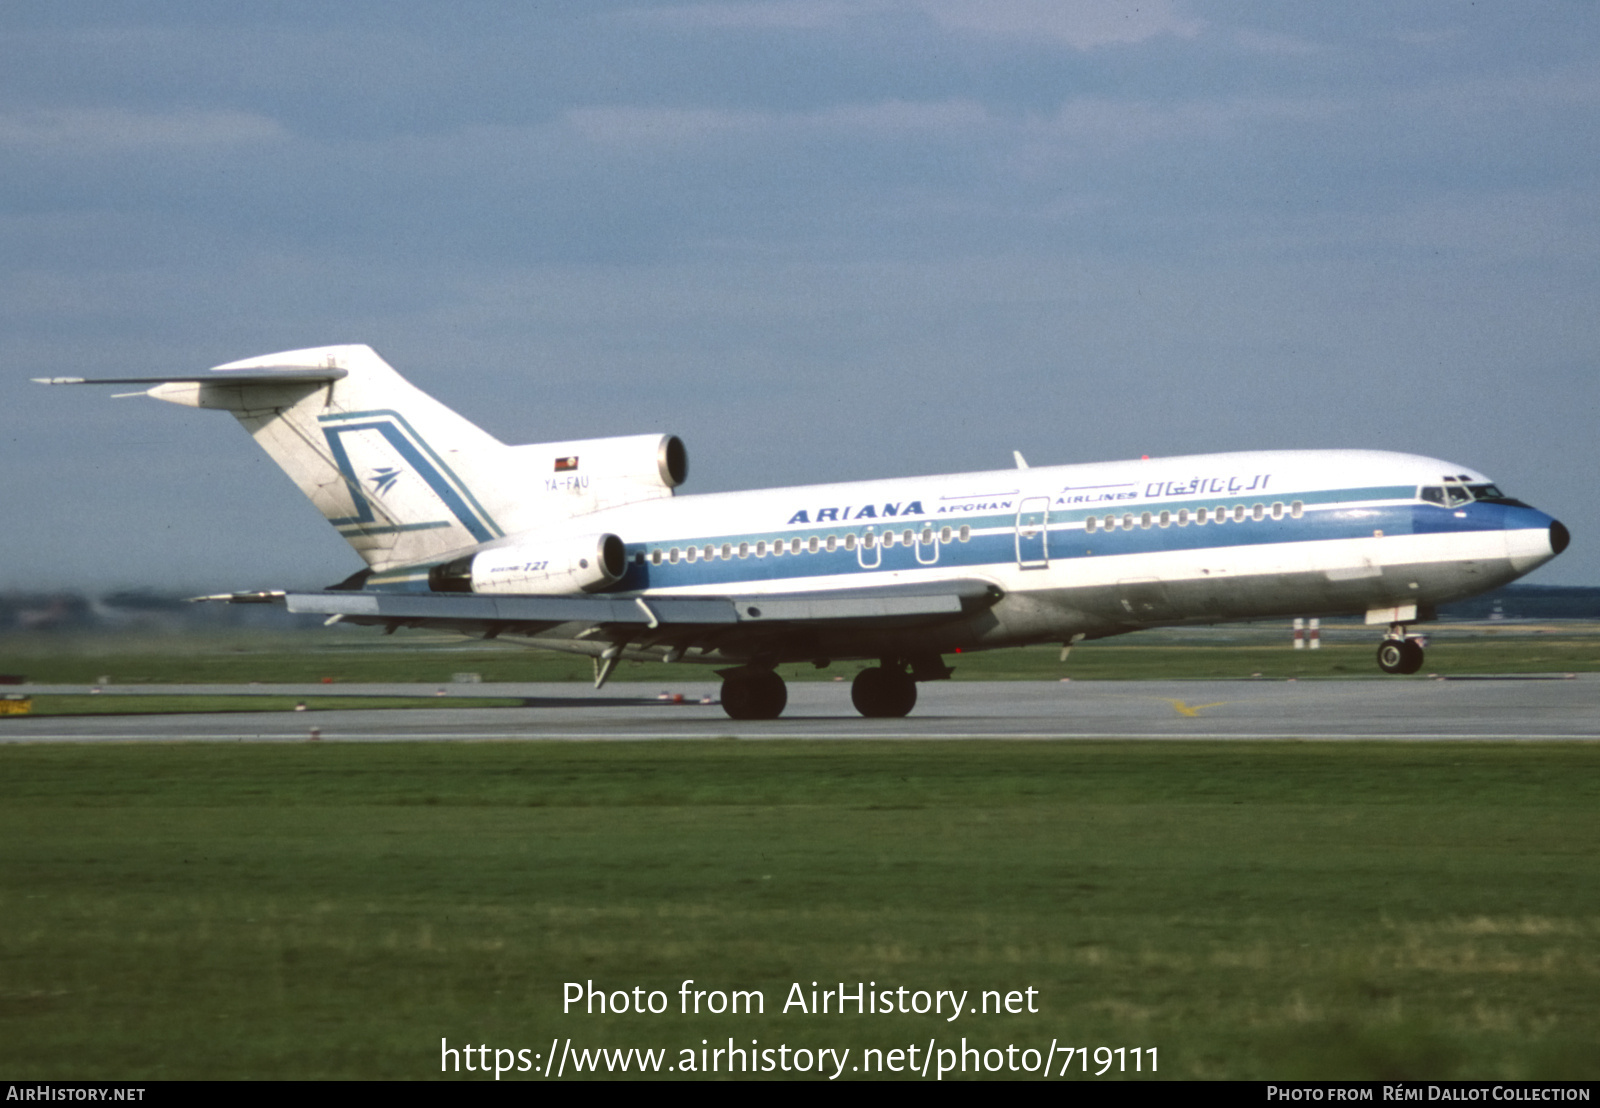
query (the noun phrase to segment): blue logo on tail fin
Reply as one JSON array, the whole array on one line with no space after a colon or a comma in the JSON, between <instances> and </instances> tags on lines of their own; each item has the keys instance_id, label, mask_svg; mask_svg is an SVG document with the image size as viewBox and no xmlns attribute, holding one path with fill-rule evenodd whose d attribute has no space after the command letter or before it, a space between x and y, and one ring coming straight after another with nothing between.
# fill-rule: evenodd
<instances>
[{"instance_id":1,"label":"blue logo on tail fin","mask_svg":"<svg viewBox=\"0 0 1600 1108\"><path fill-rule=\"evenodd\" d=\"M450 520L380 522L377 518L343 440L346 435L375 432L399 455L406 467L384 466L373 471L374 496L386 493L406 470L414 472L435 494L455 520L478 543L502 536L503 532L466 485L398 412L380 411L337 413L319 417L332 459L341 474L355 509L352 516L329 520L337 527L368 533L429 529L452 526Z\"/></svg>"},{"instance_id":2,"label":"blue logo on tail fin","mask_svg":"<svg viewBox=\"0 0 1600 1108\"><path fill-rule=\"evenodd\" d=\"M374 471L368 479L374 484L374 493L380 496L386 493L399 477L401 471L394 467L385 467Z\"/></svg>"}]
</instances>

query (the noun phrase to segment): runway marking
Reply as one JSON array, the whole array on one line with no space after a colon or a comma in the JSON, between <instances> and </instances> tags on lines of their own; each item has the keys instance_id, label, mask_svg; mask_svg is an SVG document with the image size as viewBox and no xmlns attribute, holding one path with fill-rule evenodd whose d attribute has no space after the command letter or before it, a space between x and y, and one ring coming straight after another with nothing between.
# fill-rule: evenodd
<instances>
[{"instance_id":1,"label":"runway marking","mask_svg":"<svg viewBox=\"0 0 1600 1108\"><path fill-rule=\"evenodd\" d=\"M1164 698L1175 710L1180 715L1191 718L1198 717L1202 710L1223 706L1231 702L1218 702L1202 705L1190 706L1180 699Z\"/></svg>"}]
</instances>

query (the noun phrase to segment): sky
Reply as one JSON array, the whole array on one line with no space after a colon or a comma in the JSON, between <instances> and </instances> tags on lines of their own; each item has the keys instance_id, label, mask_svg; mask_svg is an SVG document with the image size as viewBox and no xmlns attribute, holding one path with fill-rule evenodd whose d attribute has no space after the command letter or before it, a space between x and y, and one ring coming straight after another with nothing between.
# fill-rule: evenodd
<instances>
[{"instance_id":1,"label":"sky","mask_svg":"<svg viewBox=\"0 0 1600 1108\"><path fill-rule=\"evenodd\" d=\"M1574 545L1529 583L1600 585L1600 60L1600 5L1150 0L767 0L685 3L144 2L11 0L0 12L0 588L225 590L325 586L362 564L226 414L29 383L31 377L189 373L248 356L333 343L368 343L411 380L509 443L671 431L689 444L692 492L1010 467L1013 449L1036 465L1249 449L1382 448L1439 457L1479 470L1570 526Z\"/></svg>"}]
</instances>

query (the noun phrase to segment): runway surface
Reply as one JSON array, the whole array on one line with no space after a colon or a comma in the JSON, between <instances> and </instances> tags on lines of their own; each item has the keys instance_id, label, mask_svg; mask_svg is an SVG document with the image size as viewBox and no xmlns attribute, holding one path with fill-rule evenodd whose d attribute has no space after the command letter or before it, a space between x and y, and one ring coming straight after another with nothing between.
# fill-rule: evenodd
<instances>
[{"instance_id":1,"label":"runway surface","mask_svg":"<svg viewBox=\"0 0 1600 1108\"><path fill-rule=\"evenodd\" d=\"M360 741L659 740L734 737L745 739L921 739L1400 740L1600 740L1600 673L1416 680L1091 682L945 682L921 684L915 712L903 720L866 720L853 712L847 682L791 683L787 711L776 721L735 722L715 703L716 683L688 682L666 689L623 683L599 691L577 684L138 686L105 688L101 696L193 695L320 697L424 696L437 702L427 708L143 715L28 716L0 717L0 742L310 741ZM88 694L87 686L12 686L7 694ZM520 700L517 707L473 707L473 700L488 697Z\"/></svg>"}]
</instances>

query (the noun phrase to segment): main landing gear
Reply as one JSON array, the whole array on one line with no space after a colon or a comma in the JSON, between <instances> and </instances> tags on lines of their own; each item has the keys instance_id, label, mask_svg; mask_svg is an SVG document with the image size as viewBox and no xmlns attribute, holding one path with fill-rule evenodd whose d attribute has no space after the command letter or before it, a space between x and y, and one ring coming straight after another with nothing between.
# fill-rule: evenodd
<instances>
[{"instance_id":1,"label":"main landing gear","mask_svg":"<svg viewBox=\"0 0 1600 1108\"><path fill-rule=\"evenodd\" d=\"M902 668L879 666L862 670L853 681L851 692L852 702L861 715L868 718L902 718L909 714L917 701L917 690L914 678Z\"/></svg>"},{"instance_id":2,"label":"main landing gear","mask_svg":"<svg viewBox=\"0 0 1600 1108\"><path fill-rule=\"evenodd\" d=\"M1377 652L1377 664L1384 672L1394 674L1414 674L1422 668L1424 660L1424 649L1420 640L1406 636L1404 625L1395 624L1390 627L1389 634L1379 646Z\"/></svg>"},{"instance_id":3,"label":"main landing gear","mask_svg":"<svg viewBox=\"0 0 1600 1108\"><path fill-rule=\"evenodd\" d=\"M935 654L913 656L910 660L884 659L881 664L861 671L854 680L851 690L852 702L861 715L868 718L900 718L909 714L917 702L917 681L948 679L953 671ZM720 671L724 677L721 694L722 705L727 715L736 720L762 720L779 718L787 703L786 683L774 671L752 668Z\"/></svg>"},{"instance_id":4,"label":"main landing gear","mask_svg":"<svg viewBox=\"0 0 1600 1108\"><path fill-rule=\"evenodd\" d=\"M722 706L729 717L736 720L757 720L776 719L787 705L787 686L779 675L771 671L747 671L730 674L723 682L721 693Z\"/></svg>"}]
</instances>

